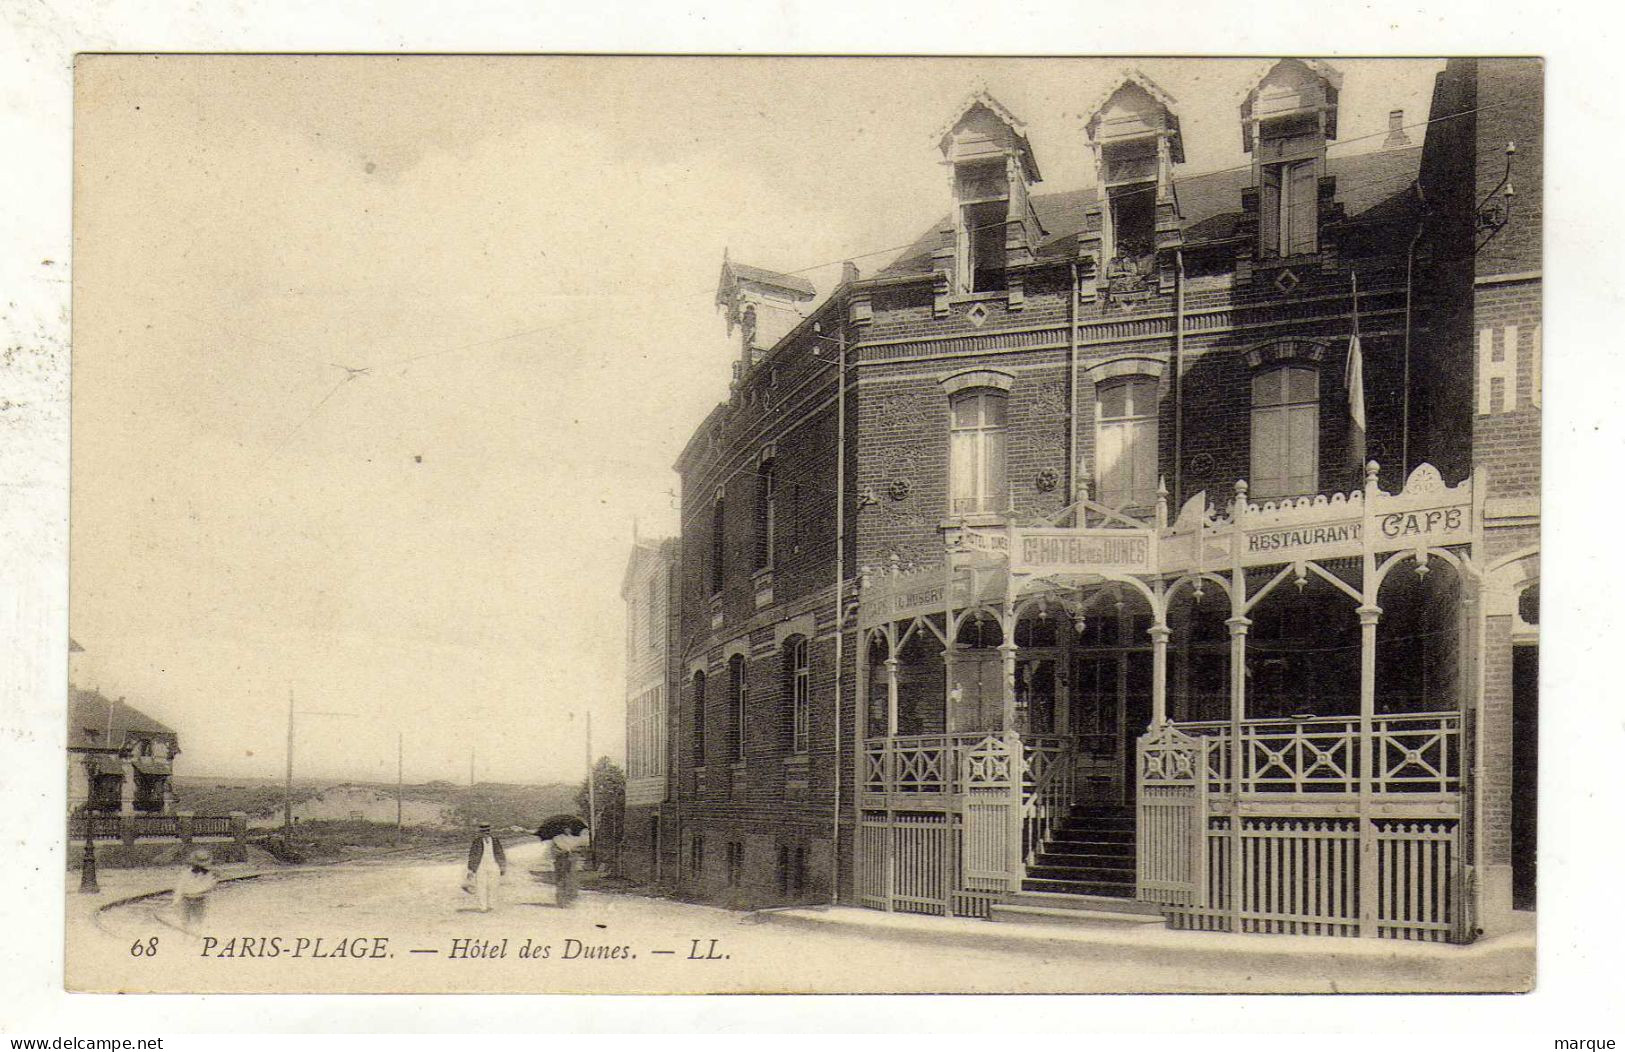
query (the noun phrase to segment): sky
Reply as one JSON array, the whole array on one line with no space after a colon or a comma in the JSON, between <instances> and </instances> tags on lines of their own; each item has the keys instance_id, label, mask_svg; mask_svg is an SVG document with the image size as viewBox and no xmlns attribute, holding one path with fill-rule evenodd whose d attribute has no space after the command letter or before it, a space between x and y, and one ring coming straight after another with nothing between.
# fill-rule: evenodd
<instances>
[{"instance_id":1,"label":"sky","mask_svg":"<svg viewBox=\"0 0 1625 1052\"><path fill-rule=\"evenodd\" d=\"M475 778L528 783L583 775L589 712L595 753L621 758L624 618L618 589L633 537L676 533L675 460L691 431L726 391L735 346L712 302L721 258L803 274L827 294L846 258L870 275L948 210L937 137L970 91L984 86L1026 123L1049 193L1092 183L1081 122L1132 64L1176 98L1187 156L1179 177L1245 164L1236 109L1261 60L276 57L81 56L76 86L70 634L82 647L72 678L137 706L180 732L182 774L280 777L290 695L295 709L298 776L393 780L399 737L407 781ZM1424 121L1438 60L1333 60L1344 78L1337 153L1379 148L1390 109Z\"/></svg>"}]
</instances>

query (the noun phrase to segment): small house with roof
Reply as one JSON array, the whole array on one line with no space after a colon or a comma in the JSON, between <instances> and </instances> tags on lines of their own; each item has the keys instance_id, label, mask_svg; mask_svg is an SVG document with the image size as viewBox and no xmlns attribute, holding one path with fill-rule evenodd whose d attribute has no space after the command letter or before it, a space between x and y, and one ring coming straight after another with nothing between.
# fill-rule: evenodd
<instances>
[{"instance_id":1,"label":"small house with roof","mask_svg":"<svg viewBox=\"0 0 1625 1052\"><path fill-rule=\"evenodd\" d=\"M171 784L175 761L180 753L177 732L120 699L109 698L97 690L70 687L68 741L68 804L71 812L86 809L102 812L169 814L174 812L174 795Z\"/></svg>"}]
</instances>

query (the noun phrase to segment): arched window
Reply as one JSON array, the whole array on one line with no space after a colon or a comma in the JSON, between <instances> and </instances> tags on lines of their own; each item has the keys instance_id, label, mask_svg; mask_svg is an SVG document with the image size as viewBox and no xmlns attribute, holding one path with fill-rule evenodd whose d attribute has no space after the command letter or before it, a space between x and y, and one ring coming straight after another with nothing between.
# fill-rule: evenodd
<instances>
[{"instance_id":1,"label":"arched window","mask_svg":"<svg viewBox=\"0 0 1625 1052\"><path fill-rule=\"evenodd\" d=\"M1116 508L1148 507L1156 501L1157 467L1158 380L1150 377L1130 377L1101 384L1097 389L1097 420L1096 457L1100 503Z\"/></svg>"},{"instance_id":2,"label":"arched window","mask_svg":"<svg viewBox=\"0 0 1625 1052\"><path fill-rule=\"evenodd\" d=\"M767 458L760 463L757 472L755 523L755 569L759 571L770 568L775 564L775 538L777 514L776 503L776 492L777 486L775 460Z\"/></svg>"},{"instance_id":3,"label":"arched window","mask_svg":"<svg viewBox=\"0 0 1625 1052\"><path fill-rule=\"evenodd\" d=\"M1257 498L1276 498L1314 494L1318 488L1319 374L1315 369L1301 365L1286 365L1255 375L1252 384L1252 403L1250 495Z\"/></svg>"},{"instance_id":4,"label":"arched window","mask_svg":"<svg viewBox=\"0 0 1625 1052\"><path fill-rule=\"evenodd\" d=\"M809 746L810 682L810 651L808 639L804 636L796 636L787 641L786 684L786 696L789 700L789 736L791 751L797 754L807 753Z\"/></svg>"},{"instance_id":5,"label":"arched window","mask_svg":"<svg viewBox=\"0 0 1625 1052\"><path fill-rule=\"evenodd\" d=\"M705 746L705 710L706 676L703 671L697 671L693 674L692 685L693 722L692 727L692 752L694 765L702 766L706 763Z\"/></svg>"},{"instance_id":6,"label":"arched window","mask_svg":"<svg viewBox=\"0 0 1625 1052\"><path fill-rule=\"evenodd\" d=\"M748 688L743 655L737 654L730 659L729 666L731 707L730 734L733 758L737 761L745 760L745 718Z\"/></svg>"},{"instance_id":7,"label":"arched window","mask_svg":"<svg viewBox=\"0 0 1625 1052\"><path fill-rule=\"evenodd\" d=\"M1006 445L1007 395L1002 391L989 388L972 388L953 395L950 402L951 428L950 472L950 513L955 514L991 513L1004 510L1008 502L1006 466Z\"/></svg>"},{"instance_id":8,"label":"arched window","mask_svg":"<svg viewBox=\"0 0 1625 1052\"><path fill-rule=\"evenodd\" d=\"M726 548L725 525L725 506L723 493L719 488L714 501L711 526L711 557L710 576L711 594L716 595L723 591L725 580L725 558Z\"/></svg>"}]
</instances>

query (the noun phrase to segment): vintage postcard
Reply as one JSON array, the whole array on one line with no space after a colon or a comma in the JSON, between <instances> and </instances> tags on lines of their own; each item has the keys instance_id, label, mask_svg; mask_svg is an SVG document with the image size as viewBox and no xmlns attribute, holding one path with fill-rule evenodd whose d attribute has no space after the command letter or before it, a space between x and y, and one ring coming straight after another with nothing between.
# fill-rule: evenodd
<instances>
[{"instance_id":1,"label":"vintage postcard","mask_svg":"<svg viewBox=\"0 0 1625 1052\"><path fill-rule=\"evenodd\" d=\"M1534 986L1541 483L1543 64L1536 58L917 58L81 54L75 68L71 540L64 893L67 989L86 992L704 993L1519 992Z\"/></svg>"}]
</instances>

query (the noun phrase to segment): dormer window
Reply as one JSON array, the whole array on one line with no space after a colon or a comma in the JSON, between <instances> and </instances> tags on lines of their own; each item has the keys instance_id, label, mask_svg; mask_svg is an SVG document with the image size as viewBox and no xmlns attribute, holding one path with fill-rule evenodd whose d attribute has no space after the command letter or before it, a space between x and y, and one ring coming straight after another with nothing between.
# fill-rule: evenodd
<instances>
[{"instance_id":1,"label":"dormer window","mask_svg":"<svg viewBox=\"0 0 1625 1052\"><path fill-rule=\"evenodd\" d=\"M1262 166L1259 209L1261 254L1265 256L1287 256L1314 253L1318 246L1318 162L1312 159Z\"/></svg>"},{"instance_id":2,"label":"dormer window","mask_svg":"<svg viewBox=\"0 0 1625 1052\"><path fill-rule=\"evenodd\" d=\"M1131 269L1138 274L1147 271L1155 249L1155 183L1147 182L1111 188L1109 192L1111 229L1114 243L1114 261L1118 269Z\"/></svg>"},{"instance_id":3,"label":"dormer window","mask_svg":"<svg viewBox=\"0 0 1625 1052\"><path fill-rule=\"evenodd\" d=\"M1318 252L1319 186L1324 169L1327 142L1335 138L1340 75L1322 63L1288 58L1275 64L1248 94L1241 108L1244 149L1253 154L1258 192L1258 254L1272 259Z\"/></svg>"},{"instance_id":4,"label":"dormer window","mask_svg":"<svg viewBox=\"0 0 1625 1052\"><path fill-rule=\"evenodd\" d=\"M974 292L1003 291L1006 287L1006 231L1009 214L1009 188L1004 161L961 166L957 173L960 214L958 226L960 273L967 275L961 291Z\"/></svg>"},{"instance_id":5,"label":"dormer window","mask_svg":"<svg viewBox=\"0 0 1625 1052\"><path fill-rule=\"evenodd\" d=\"M1011 310L1022 302L1020 265L1030 262L1044 232L1029 199L1029 186L1041 179L1023 124L984 90L968 98L939 136L939 148L949 169L953 206L949 234L934 253L934 268L940 276L938 312L946 311L947 296L1008 291Z\"/></svg>"},{"instance_id":6,"label":"dormer window","mask_svg":"<svg viewBox=\"0 0 1625 1052\"><path fill-rule=\"evenodd\" d=\"M1160 229L1164 249L1179 244L1178 207L1172 179L1172 166L1184 160L1181 132L1173 98L1143 75L1132 70L1094 105L1084 127L1086 140L1095 157L1100 196L1089 212L1099 216L1099 237L1080 237L1079 257L1106 278L1108 286L1137 288L1156 271Z\"/></svg>"}]
</instances>

